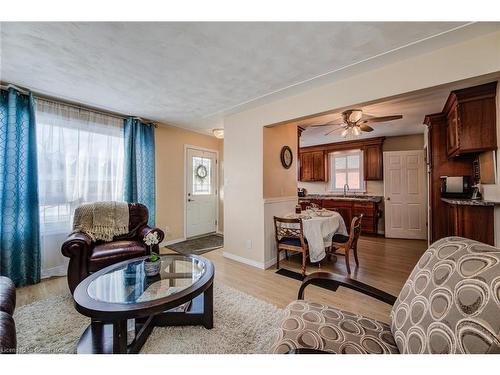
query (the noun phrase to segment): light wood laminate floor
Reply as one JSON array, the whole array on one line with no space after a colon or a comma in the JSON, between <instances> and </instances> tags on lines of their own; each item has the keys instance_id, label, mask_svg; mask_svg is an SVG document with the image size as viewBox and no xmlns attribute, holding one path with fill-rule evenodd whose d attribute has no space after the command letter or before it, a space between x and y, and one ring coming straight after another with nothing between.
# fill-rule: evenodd
<instances>
[{"instance_id":1,"label":"light wood laminate floor","mask_svg":"<svg viewBox=\"0 0 500 375\"><path fill-rule=\"evenodd\" d=\"M353 267L353 257L351 263L352 272L351 277L395 295L398 294L414 266L427 247L426 241L389 239L365 236L360 239L358 250L360 264L359 268ZM296 297L301 282L276 274L274 267L263 270L228 259L223 256L223 249L219 249L203 255L215 263L215 280L270 303L283 308ZM387 322L391 306L345 288L339 288L335 293L315 286L307 286L305 298L309 300L325 303L338 308L362 314L382 321ZM21 306L50 296L68 293L66 278L61 277L43 280L40 284L17 289L17 306ZM336 262L322 262L321 271L329 271L345 275L345 267L343 257L339 257ZM280 266L300 272L300 257L294 256L288 261L282 261ZM318 271L318 266L308 264L307 273ZM161 253L167 253L171 250L164 249Z\"/></svg>"}]
</instances>

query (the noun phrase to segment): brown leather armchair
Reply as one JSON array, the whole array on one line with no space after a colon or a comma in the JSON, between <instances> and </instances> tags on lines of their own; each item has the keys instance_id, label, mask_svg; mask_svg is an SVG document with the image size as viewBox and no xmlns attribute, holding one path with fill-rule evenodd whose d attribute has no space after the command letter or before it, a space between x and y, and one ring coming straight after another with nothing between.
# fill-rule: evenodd
<instances>
[{"instance_id":1,"label":"brown leather armchair","mask_svg":"<svg viewBox=\"0 0 500 375\"><path fill-rule=\"evenodd\" d=\"M160 242L164 240L164 232L158 228L152 228L147 225L148 221L148 210L146 206L138 203L129 203L129 233L116 237L110 242L99 241L93 242L90 237L83 233L74 233L68 236L61 249L63 255L70 258L68 269L68 284L72 294L77 285L90 274L112 264L122 261L149 254L149 248L143 241L144 236L148 233L153 231L157 232ZM155 245L152 249L155 253L159 251L159 246Z\"/></svg>"}]
</instances>

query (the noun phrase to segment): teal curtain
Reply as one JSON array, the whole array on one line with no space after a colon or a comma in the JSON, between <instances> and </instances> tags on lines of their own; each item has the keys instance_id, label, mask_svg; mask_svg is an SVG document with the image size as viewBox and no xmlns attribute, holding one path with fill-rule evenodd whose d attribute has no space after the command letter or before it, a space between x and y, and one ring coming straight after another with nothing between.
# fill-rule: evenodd
<instances>
[{"instance_id":1,"label":"teal curtain","mask_svg":"<svg viewBox=\"0 0 500 375\"><path fill-rule=\"evenodd\" d=\"M39 212L38 195L36 143L36 136L34 106L34 101L31 95L25 95L12 88L7 91L1 89L0 116L0 274L11 278L17 286L21 286L40 282L40 268Z\"/></svg>"},{"instance_id":2,"label":"teal curtain","mask_svg":"<svg viewBox=\"0 0 500 375\"><path fill-rule=\"evenodd\" d=\"M124 120L125 163L124 192L124 200L133 203L135 202L144 204L148 208L149 214L149 225L155 225L156 208L155 199L155 150L154 125L144 123L136 118L130 117Z\"/></svg>"}]
</instances>

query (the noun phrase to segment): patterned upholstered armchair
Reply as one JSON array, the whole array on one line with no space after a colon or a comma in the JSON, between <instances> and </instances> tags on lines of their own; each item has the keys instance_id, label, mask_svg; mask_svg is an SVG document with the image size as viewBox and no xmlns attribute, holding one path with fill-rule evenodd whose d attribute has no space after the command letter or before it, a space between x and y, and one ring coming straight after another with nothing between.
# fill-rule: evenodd
<instances>
[{"instance_id":1,"label":"patterned upholstered armchair","mask_svg":"<svg viewBox=\"0 0 500 375\"><path fill-rule=\"evenodd\" d=\"M289 304L279 330L277 341L273 349L275 353L439 353L500 353L500 249L471 240L457 237L448 237L433 243L419 260L397 298L358 281L328 273L314 273L306 278L300 288L298 300ZM319 279L327 280L334 285L346 287L393 305L388 324L321 304L303 301L304 290L308 284Z\"/></svg>"}]
</instances>

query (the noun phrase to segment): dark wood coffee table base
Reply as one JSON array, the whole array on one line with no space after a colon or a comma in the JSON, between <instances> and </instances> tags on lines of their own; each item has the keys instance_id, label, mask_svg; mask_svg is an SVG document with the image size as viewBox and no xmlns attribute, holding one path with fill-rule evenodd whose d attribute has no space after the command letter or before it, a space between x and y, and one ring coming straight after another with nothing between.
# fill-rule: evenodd
<instances>
[{"instance_id":1,"label":"dark wood coffee table base","mask_svg":"<svg viewBox=\"0 0 500 375\"><path fill-rule=\"evenodd\" d=\"M202 325L208 329L213 329L213 284L204 292L193 299L187 312L165 312L152 316L136 319L136 336L133 342L127 346L127 321L102 322L96 320L92 320L89 326L82 335L78 344L77 351L78 354L133 354L139 352L155 326L173 326Z\"/></svg>"}]
</instances>

